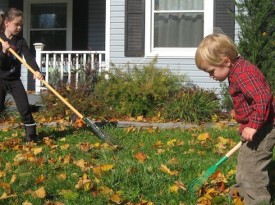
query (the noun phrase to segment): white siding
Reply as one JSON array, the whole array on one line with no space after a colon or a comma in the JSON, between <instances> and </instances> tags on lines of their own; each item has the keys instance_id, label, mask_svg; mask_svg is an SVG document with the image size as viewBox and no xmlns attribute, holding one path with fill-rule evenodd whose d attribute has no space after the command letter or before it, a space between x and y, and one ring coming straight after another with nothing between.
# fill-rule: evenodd
<instances>
[{"instance_id":1,"label":"white siding","mask_svg":"<svg viewBox=\"0 0 275 205\"><path fill-rule=\"evenodd\" d=\"M111 10L110 19L110 62L114 64L115 66L120 67L126 64L136 64L141 65L150 62L153 58L145 58L141 57L135 58L129 57L125 57L124 52L124 41L125 13L125 1L119 0L112 0L111 5L110 12ZM176 74L184 74L188 76L191 82L205 88L210 89L219 89L220 87L219 83L209 78L208 74L205 73L199 70L198 69L195 64L194 58L159 58L158 60L157 67L162 68L168 68L172 70Z\"/></svg>"},{"instance_id":2,"label":"white siding","mask_svg":"<svg viewBox=\"0 0 275 205\"><path fill-rule=\"evenodd\" d=\"M238 37L240 30L240 26L237 22L236 20L235 22L235 42L238 43L239 43L239 35ZM235 12L238 13L238 9L235 5Z\"/></svg>"}]
</instances>

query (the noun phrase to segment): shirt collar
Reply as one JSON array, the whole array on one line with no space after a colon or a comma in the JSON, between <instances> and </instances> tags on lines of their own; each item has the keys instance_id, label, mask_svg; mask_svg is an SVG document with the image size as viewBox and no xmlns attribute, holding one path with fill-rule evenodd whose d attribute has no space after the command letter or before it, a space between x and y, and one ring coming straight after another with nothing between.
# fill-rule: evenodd
<instances>
[{"instance_id":1,"label":"shirt collar","mask_svg":"<svg viewBox=\"0 0 275 205\"><path fill-rule=\"evenodd\" d=\"M243 58L239 53L238 55L232 64L229 75L229 77L233 74L235 70L243 59Z\"/></svg>"}]
</instances>

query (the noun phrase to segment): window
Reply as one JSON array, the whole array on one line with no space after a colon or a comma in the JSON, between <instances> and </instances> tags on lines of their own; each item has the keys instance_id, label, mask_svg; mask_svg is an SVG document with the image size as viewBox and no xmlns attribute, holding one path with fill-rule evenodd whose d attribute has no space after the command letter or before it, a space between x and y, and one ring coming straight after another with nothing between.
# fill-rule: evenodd
<instances>
[{"instance_id":1,"label":"window","mask_svg":"<svg viewBox=\"0 0 275 205\"><path fill-rule=\"evenodd\" d=\"M72 45L71 46L72 37L71 18L72 8L70 0L57 0L54 2L45 0L39 1L29 0L25 5L24 13L26 11L25 15L27 18L25 23L27 27L27 32L25 35L27 38L30 45L37 42L45 44L45 50L62 50L71 49Z\"/></svg>"},{"instance_id":2,"label":"window","mask_svg":"<svg viewBox=\"0 0 275 205\"><path fill-rule=\"evenodd\" d=\"M213 0L151 0L146 2L146 16L145 54L148 57L158 55L158 57L193 57L197 46L204 36L211 32L213 25Z\"/></svg>"}]
</instances>

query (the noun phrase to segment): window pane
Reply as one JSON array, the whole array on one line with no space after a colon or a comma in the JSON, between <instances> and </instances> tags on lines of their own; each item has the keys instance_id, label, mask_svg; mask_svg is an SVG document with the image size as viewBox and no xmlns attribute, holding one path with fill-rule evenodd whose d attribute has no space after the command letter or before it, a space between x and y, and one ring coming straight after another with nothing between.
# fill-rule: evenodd
<instances>
[{"instance_id":1,"label":"window pane","mask_svg":"<svg viewBox=\"0 0 275 205\"><path fill-rule=\"evenodd\" d=\"M203 8L203 0L155 0L155 10L202 10Z\"/></svg>"},{"instance_id":2,"label":"window pane","mask_svg":"<svg viewBox=\"0 0 275 205\"><path fill-rule=\"evenodd\" d=\"M32 4L31 7L31 28L66 28L66 13L67 9L65 3L60 3L48 4L44 3L46 4Z\"/></svg>"},{"instance_id":3,"label":"window pane","mask_svg":"<svg viewBox=\"0 0 275 205\"><path fill-rule=\"evenodd\" d=\"M30 38L31 40L30 45L33 45L33 43L38 43L36 42L42 43L46 45L44 49L45 50L66 50L66 31L31 31L30 34Z\"/></svg>"},{"instance_id":4,"label":"window pane","mask_svg":"<svg viewBox=\"0 0 275 205\"><path fill-rule=\"evenodd\" d=\"M203 37L203 28L204 30L203 24L204 20L203 17L203 13L177 13L163 14L157 13L153 16L155 17L154 28L154 47L197 47L199 43Z\"/></svg>"}]
</instances>

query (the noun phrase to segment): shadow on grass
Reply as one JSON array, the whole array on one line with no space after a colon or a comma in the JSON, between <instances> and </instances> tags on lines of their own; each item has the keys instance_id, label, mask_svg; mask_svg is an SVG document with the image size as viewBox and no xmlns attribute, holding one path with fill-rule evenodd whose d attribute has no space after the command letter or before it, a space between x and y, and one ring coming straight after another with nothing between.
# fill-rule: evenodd
<instances>
[{"instance_id":1,"label":"shadow on grass","mask_svg":"<svg viewBox=\"0 0 275 205\"><path fill-rule=\"evenodd\" d=\"M68 135L72 135L71 134L78 129L71 127L70 127L64 130L58 130L58 128L56 129L43 130L38 133L39 137L39 141L43 141L43 139L48 138L50 138L54 140L57 140L64 137Z\"/></svg>"}]
</instances>

